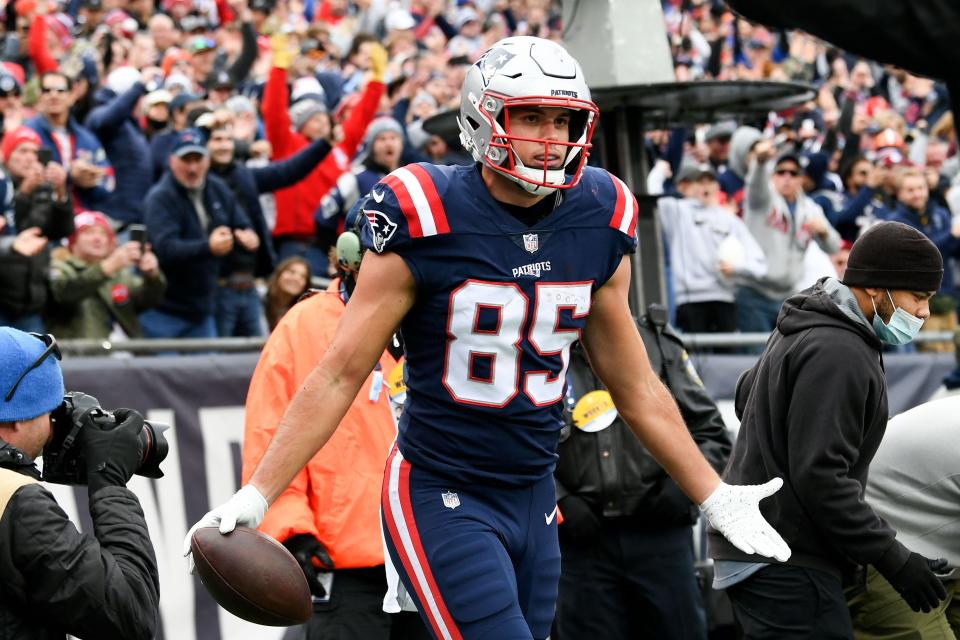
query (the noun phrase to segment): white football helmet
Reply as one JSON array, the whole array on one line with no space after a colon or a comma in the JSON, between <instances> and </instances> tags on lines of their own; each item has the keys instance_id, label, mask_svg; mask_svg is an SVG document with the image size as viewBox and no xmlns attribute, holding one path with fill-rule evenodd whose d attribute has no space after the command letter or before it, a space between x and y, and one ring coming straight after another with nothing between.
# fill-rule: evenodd
<instances>
[{"instance_id":1,"label":"white football helmet","mask_svg":"<svg viewBox=\"0 0 960 640\"><path fill-rule=\"evenodd\" d=\"M578 182L591 145L590 141L599 115L598 108L590 99L590 92L579 64L564 48L552 41L530 36L504 38L495 44L467 71L462 90L459 123L462 143L475 159L517 183L534 195L547 195L558 189L570 188ZM509 130L509 108L531 105L545 107L557 107L571 110L569 142L513 136ZM552 147L565 147L564 163L561 169L525 167L511 144L512 140L543 142L546 155Z\"/></svg>"}]
</instances>

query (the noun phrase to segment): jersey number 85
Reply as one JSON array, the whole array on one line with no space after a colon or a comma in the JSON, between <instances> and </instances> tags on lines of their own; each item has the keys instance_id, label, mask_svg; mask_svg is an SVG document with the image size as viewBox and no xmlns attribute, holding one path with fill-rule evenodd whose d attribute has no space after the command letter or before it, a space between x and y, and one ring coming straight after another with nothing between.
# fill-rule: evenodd
<instances>
[{"instance_id":1,"label":"jersey number 85","mask_svg":"<svg viewBox=\"0 0 960 640\"><path fill-rule=\"evenodd\" d=\"M586 317L590 309L592 282L570 283L536 283L532 322L528 322L529 300L517 284L468 280L450 294L443 385L457 402L490 407L505 407L520 391L523 328L529 324L528 341L537 354L547 360L559 359L556 375L549 370L528 370L522 376L522 390L535 406L555 404L564 394L570 347L580 334L579 328L561 328L561 310L568 310L574 319ZM481 330L479 320L481 312L496 314L495 328ZM477 359L487 360L488 376L477 375Z\"/></svg>"}]
</instances>

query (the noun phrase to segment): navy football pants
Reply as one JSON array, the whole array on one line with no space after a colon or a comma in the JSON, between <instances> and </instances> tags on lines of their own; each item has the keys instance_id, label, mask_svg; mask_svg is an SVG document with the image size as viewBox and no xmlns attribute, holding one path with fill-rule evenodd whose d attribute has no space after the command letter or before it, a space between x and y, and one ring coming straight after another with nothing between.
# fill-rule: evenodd
<instances>
[{"instance_id":1,"label":"navy football pants","mask_svg":"<svg viewBox=\"0 0 960 640\"><path fill-rule=\"evenodd\" d=\"M415 601L422 618L438 640L480 639L517 640L543 639L548 636L555 610L560 570L555 485L552 477L547 477L530 486L517 488L481 486L453 482L410 465L394 446L386 466L381 505L386 545L403 583Z\"/></svg>"}]
</instances>

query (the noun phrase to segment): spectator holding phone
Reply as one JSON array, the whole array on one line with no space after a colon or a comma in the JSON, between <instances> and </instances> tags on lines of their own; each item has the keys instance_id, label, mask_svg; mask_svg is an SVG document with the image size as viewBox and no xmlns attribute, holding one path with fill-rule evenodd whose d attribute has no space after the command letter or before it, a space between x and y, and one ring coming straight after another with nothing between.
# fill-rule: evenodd
<instances>
[{"instance_id":1,"label":"spectator holding phone","mask_svg":"<svg viewBox=\"0 0 960 640\"><path fill-rule=\"evenodd\" d=\"M26 121L25 125L37 133L43 148L50 150L52 159L68 173L70 186L74 191L81 206L90 209L100 209L113 191L113 171L107 159L105 151L96 136L88 129L80 125L70 114L75 98L72 92L72 82L68 76L58 71L51 71L40 75L40 97L37 105L38 115Z\"/></svg>"},{"instance_id":2,"label":"spectator holding phone","mask_svg":"<svg viewBox=\"0 0 960 640\"><path fill-rule=\"evenodd\" d=\"M40 314L47 301L47 272L50 262L49 242L69 236L73 231L72 203L66 188L66 173L60 165L49 161L45 166L37 157L42 143L35 132L23 126L4 135L0 151L9 180L7 193L12 193L12 221L8 220L6 235L0 236L0 325L12 326L25 331L43 332L43 322Z\"/></svg>"},{"instance_id":3,"label":"spectator holding phone","mask_svg":"<svg viewBox=\"0 0 960 640\"><path fill-rule=\"evenodd\" d=\"M160 303L166 288L166 280L149 245L133 240L119 245L107 218L101 212L83 211L75 217L75 231L69 239L70 257L52 262L50 273L50 300L47 319L48 330L63 338L86 338L107 339L118 328L129 338L144 337L137 314Z\"/></svg>"}]
</instances>

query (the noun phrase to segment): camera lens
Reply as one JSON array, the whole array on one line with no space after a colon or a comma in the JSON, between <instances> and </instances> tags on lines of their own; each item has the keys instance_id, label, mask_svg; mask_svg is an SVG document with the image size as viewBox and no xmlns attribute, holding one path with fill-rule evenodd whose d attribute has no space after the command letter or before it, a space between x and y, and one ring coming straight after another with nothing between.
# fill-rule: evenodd
<instances>
[{"instance_id":1,"label":"camera lens","mask_svg":"<svg viewBox=\"0 0 960 640\"><path fill-rule=\"evenodd\" d=\"M160 469L160 465L167 455L169 450L169 445L163 432L169 429L169 425L144 421L144 425L139 435L139 441L142 454L140 468L136 471L138 475L151 478L163 478L163 473Z\"/></svg>"}]
</instances>

